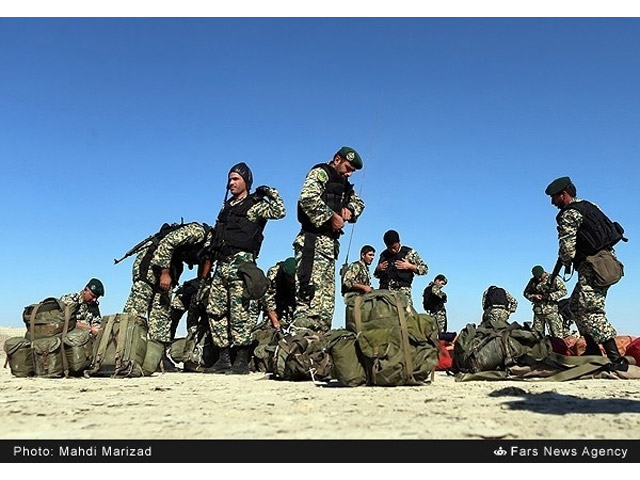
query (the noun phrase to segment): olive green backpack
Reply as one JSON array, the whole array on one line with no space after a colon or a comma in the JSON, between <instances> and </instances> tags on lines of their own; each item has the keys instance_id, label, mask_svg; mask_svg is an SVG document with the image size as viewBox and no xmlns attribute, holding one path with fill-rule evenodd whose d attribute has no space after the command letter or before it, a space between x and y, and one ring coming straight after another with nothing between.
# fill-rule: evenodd
<instances>
[{"instance_id":1,"label":"olive green backpack","mask_svg":"<svg viewBox=\"0 0 640 480\"><path fill-rule=\"evenodd\" d=\"M84 376L134 377L147 376L157 371L165 347L162 343L147 338L147 325L144 319L135 315L119 313L103 317L100 331L94 343L93 359L90 369L84 371Z\"/></svg>"},{"instance_id":2,"label":"olive green backpack","mask_svg":"<svg viewBox=\"0 0 640 480\"><path fill-rule=\"evenodd\" d=\"M383 386L418 385L428 381L433 376L433 372L438 362L439 345L437 339L437 324L430 315L418 313L408 305L406 297L398 292L381 289L362 295L352 295L345 298L346 310L346 329L356 334L355 342L347 336L343 336L332 344L331 350L335 352L341 342L350 342L354 344L357 356L366 374L366 384ZM349 374L343 370L346 366L335 360L334 372L337 377L351 377L348 383L361 385L361 376ZM350 369L355 373L358 368L351 364ZM346 357L353 358L352 351Z\"/></svg>"},{"instance_id":3,"label":"olive green backpack","mask_svg":"<svg viewBox=\"0 0 640 480\"><path fill-rule=\"evenodd\" d=\"M331 379L332 373L331 357L327 349L327 340L325 336L302 330L297 333L284 335L278 342L275 350L273 378L278 380L297 381L325 381Z\"/></svg>"},{"instance_id":4,"label":"olive green backpack","mask_svg":"<svg viewBox=\"0 0 640 480\"><path fill-rule=\"evenodd\" d=\"M76 325L76 320L75 316L78 305L71 306L66 304L58 299L53 297L49 297L38 303L26 306L23 311L22 317L28 331L28 339L30 340L62 334L63 330L70 331L74 329Z\"/></svg>"}]
</instances>

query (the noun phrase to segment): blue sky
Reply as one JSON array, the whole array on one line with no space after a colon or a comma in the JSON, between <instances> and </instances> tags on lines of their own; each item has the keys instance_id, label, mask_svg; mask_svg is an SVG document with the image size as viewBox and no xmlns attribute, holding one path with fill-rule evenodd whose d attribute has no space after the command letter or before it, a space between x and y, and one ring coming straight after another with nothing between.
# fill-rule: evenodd
<instances>
[{"instance_id":1,"label":"blue sky","mask_svg":"<svg viewBox=\"0 0 640 480\"><path fill-rule=\"evenodd\" d=\"M107 292L100 305L103 314L120 312L129 294L133 257L114 267L113 260L166 222L185 220L214 223L224 197L227 172L231 165L244 160L253 170L255 183L276 186L286 202L287 218L269 223L258 264L265 269L292 254L291 244L299 229L294 208L306 173L313 164L328 160L343 144L355 147L364 158L365 169L351 177L367 206L355 229L348 261L356 260L361 246L367 242L382 251L382 235L389 227L400 231L402 243L414 247L429 265L429 273L414 280L413 301L419 307L423 288L440 272L449 277L449 329L455 331L481 319L481 293L491 284L503 286L520 301L512 320L531 321L531 306L522 295L533 265L541 264L551 271L557 254L555 210L543 190L557 176L571 175L580 196L593 201L624 226L630 241L616 249L627 274L608 294L608 317L621 334L640 335L637 319L639 202L637 193L640 144L640 21L636 18L0 18L0 157L2 164L0 194L5 222L0 248L2 257L0 324L20 326L22 307L45 298L79 290L92 275L104 280ZM338 291L334 327L343 326L344 308ZM344 262L351 228L343 239L337 269Z\"/></svg>"}]
</instances>

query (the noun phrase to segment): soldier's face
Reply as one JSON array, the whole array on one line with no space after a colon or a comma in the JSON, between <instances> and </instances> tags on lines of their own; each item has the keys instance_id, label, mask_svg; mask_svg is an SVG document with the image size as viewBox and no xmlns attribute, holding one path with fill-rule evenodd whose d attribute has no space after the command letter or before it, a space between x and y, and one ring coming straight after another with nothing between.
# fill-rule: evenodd
<instances>
[{"instance_id":1,"label":"soldier's face","mask_svg":"<svg viewBox=\"0 0 640 480\"><path fill-rule=\"evenodd\" d=\"M229 173L228 186L229 190L234 197L238 197L245 193L247 189L246 188L246 184L242 176L235 172Z\"/></svg>"},{"instance_id":2,"label":"soldier's face","mask_svg":"<svg viewBox=\"0 0 640 480\"><path fill-rule=\"evenodd\" d=\"M551 203L559 209L561 209L568 204L568 194L563 191L559 193L551 196Z\"/></svg>"},{"instance_id":3,"label":"soldier's face","mask_svg":"<svg viewBox=\"0 0 640 480\"><path fill-rule=\"evenodd\" d=\"M348 160L347 160L337 155L334 159L334 165L337 172L340 175L347 178L351 176L355 169Z\"/></svg>"},{"instance_id":4,"label":"soldier's face","mask_svg":"<svg viewBox=\"0 0 640 480\"><path fill-rule=\"evenodd\" d=\"M93 293L89 288L85 288L82 293L83 302L86 303L95 303L98 297L98 296Z\"/></svg>"},{"instance_id":5,"label":"soldier's face","mask_svg":"<svg viewBox=\"0 0 640 480\"><path fill-rule=\"evenodd\" d=\"M391 254L395 254L399 252L400 248L400 243L398 242L396 242L390 245L387 245L387 249Z\"/></svg>"},{"instance_id":6,"label":"soldier's face","mask_svg":"<svg viewBox=\"0 0 640 480\"><path fill-rule=\"evenodd\" d=\"M371 265L374 259L375 253L376 252L370 251L362 255L362 260L367 266Z\"/></svg>"}]
</instances>

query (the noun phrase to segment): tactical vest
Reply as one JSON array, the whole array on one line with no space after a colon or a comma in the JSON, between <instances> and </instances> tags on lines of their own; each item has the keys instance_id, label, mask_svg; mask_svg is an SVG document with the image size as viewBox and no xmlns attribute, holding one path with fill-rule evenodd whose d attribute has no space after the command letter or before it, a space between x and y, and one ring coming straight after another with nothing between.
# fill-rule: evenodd
<instances>
[{"instance_id":1,"label":"tactical vest","mask_svg":"<svg viewBox=\"0 0 640 480\"><path fill-rule=\"evenodd\" d=\"M570 203L561 209L560 213L557 215L556 220L559 224L560 217L565 210L574 209L581 213L583 217L583 221L578 230L576 241L576 253L574 261L576 265L580 263L588 256L596 254L598 251L611 248L621 240L626 241L623 235L624 230L620 224L612 221L595 205L587 201L584 200Z\"/></svg>"},{"instance_id":2,"label":"tactical vest","mask_svg":"<svg viewBox=\"0 0 640 480\"><path fill-rule=\"evenodd\" d=\"M351 193L353 190L353 185L349 182L347 178L343 177L332 167L326 163L316 164L313 168L321 168L330 176L323 192L320 196L321 200L328 205L333 212L340 213L341 209L346 205ZM331 221L329 220L318 227L313 224L298 202L297 211L298 220L304 232L326 235L336 238L339 238L339 232L334 232L331 228Z\"/></svg>"},{"instance_id":3,"label":"tactical vest","mask_svg":"<svg viewBox=\"0 0 640 480\"><path fill-rule=\"evenodd\" d=\"M426 312L436 312L442 309L447 298L441 298L433 293L434 283L430 283L424 292L423 297L423 306Z\"/></svg>"},{"instance_id":4,"label":"tactical vest","mask_svg":"<svg viewBox=\"0 0 640 480\"><path fill-rule=\"evenodd\" d=\"M496 306L503 306L507 309L509 305L509 301L506 294L505 290L499 287L491 286L488 291L485 297L485 301L483 307L485 309Z\"/></svg>"},{"instance_id":5,"label":"tactical vest","mask_svg":"<svg viewBox=\"0 0 640 480\"><path fill-rule=\"evenodd\" d=\"M158 247L161 240L174 231L186 225L175 223L172 224L164 223L158 232L149 240L150 244L146 249L139 268L139 277L133 279L136 281L141 280L147 282L147 277L151 261ZM180 273L178 273L178 277L174 277L174 268L171 268L171 274L176 283Z\"/></svg>"},{"instance_id":6,"label":"tactical vest","mask_svg":"<svg viewBox=\"0 0 640 480\"><path fill-rule=\"evenodd\" d=\"M276 293L275 295L276 311L279 318L287 318L288 315L294 311L296 302L295 297L295 284L289 282L286 275L283 270L281 263L275 278L276 287L275 288Z\"/></svg>"},{"instance_id":7,"label":"tactical vest","mask_svg":"<svg viewBox=\"0 0 640 480\"><path fill-rule=\"evenodd\" d=\"M400 260L404 260L411 248L403 245L398 252L392 255L386 248L381 254L380 263L387 261L388 263L387 269L380 274L380 289L389 289L390 286L394 288L403 287L410 287L412 283L414 275L413 271L409 270L398 270L395 266L395 261Z\"/></svg>"},{"instance_id":8,"label":"tactical vest","mask_svg":"<svg viewBox=\"0 0 640 480\"><path fill-rule=\"evenodd\" d=\"M260 219L256 222L250 221L247 217L247 213L250 208L261 200L253 195L248 195L244 200L237 204L231 206L231 201L226 202L222 210L218 216L215 228L215 237L213 241L213 245L219 245L219 250L221 258L226 258L240 251L252 253L256 257L258 256L264 236L262 232L266 224L266 219Z\"/></svg>"}]
</instances>

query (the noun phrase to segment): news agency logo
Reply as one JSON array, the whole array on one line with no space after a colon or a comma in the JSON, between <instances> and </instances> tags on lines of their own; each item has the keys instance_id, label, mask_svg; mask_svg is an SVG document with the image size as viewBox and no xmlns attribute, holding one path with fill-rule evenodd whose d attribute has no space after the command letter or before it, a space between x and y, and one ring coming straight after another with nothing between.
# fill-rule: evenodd
<instances>
[{"instance_id":1,"label":"news agency logo","mask_svg":"<svg viewBox=\"0 0 640 480\"><path fill-rule=\"evenodd\" d=\"M508 454L507 450L503 449L501 445L498 449L494 450L494 455L499 457L504 456Z\"/></svg>"}]
</instances>

